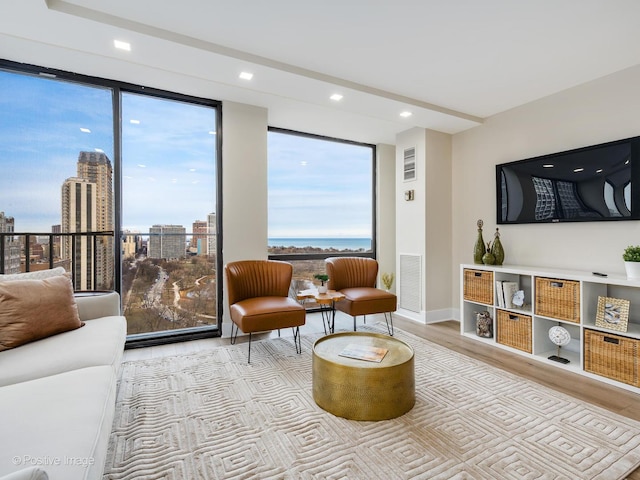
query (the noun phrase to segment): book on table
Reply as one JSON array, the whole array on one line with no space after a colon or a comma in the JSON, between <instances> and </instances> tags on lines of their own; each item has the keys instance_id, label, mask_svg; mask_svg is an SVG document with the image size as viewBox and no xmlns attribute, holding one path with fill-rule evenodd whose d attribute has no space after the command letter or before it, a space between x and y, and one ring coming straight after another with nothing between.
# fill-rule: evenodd
<instances>
[{"instance_id":1,"label":"book on table","mask_svg":"<svg viewBox=\"0 0 640 480\"><path fill-rule=\"evenodd\" d=\"M388 351L389 349L367 345L349 344L340 352L339 356L380 363Z\"/></svg>"}]
</instances>

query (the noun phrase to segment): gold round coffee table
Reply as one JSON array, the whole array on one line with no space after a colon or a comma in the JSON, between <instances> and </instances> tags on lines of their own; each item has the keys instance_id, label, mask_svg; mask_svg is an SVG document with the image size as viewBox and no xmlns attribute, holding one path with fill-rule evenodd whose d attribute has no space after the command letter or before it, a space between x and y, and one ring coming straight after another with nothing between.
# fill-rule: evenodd
<instances>
[{"instance_id":1,"label":"gold round coffee table","mask_svg":"<svg viewBox=\"0 0 640 480\"><path fill-rule=\"evenodd\" d=\"M362 332L345 332L324 336L314 343L312 355L312 378L313 398L320 407L334 415L353 420L383 420L398 417L411 410L415 403L414 352L410 346L396 338L381 334Z\"/></svg>"}]
</instances>

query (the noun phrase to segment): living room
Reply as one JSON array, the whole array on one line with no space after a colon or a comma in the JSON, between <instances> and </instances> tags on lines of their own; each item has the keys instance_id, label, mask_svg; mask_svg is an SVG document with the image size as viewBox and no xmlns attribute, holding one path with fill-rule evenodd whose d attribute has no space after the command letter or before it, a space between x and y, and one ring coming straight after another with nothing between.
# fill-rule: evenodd
<instances>
[{"instance_id":1,"label":"living room","mask_svg":"<svg viewBox=\"0 0 640 480\"><path fill-rule=\"evenodd\" d=\"M472 264L478 219L484 220L485 240L490 240L499 225L507 264L625 275L622 253L627 246L637 244L640 228L636 221L580 222L496 225L496 165L543 155L638 136L640 121L638 39L632 21L639 7L630 2L589 2L588 7L574 1L560 7L549 4L525 7L526 14L552 23L529 23L529 43L493 37L494 44L513 43L512 47L492 53L474 51L472 42L489 33L468 36L462 47L483 60L467 61L465 69L452 64L462 61L451 52L452 83L458 86L449 98L476 97L473 109L464 110L465 102L446 104L430 93L420 77L411 80L414 89L409 93L373 85L343 69L323 71L323 64L296 64L296 59L262 57L254 44L202 36L200 44L183 17L173 31L169 13L144 18L152 3L135 7L117 1L109 7L88 1L26 0L4 7L0 24L0 58L13 61L128 82L222 101L223 250L225 263L248 258L267 258L267 128L278 127L377 145L376 255L381 271L396 272L396 286L401 280L400 254L417 256L420 268L419 311L399 310L398 316L405 325L422 325L445 320L460 320L461 287L460 264ZM319 86L327 92L333 83L359 100L337 106L309 99ZM114 32L123 33L132 41L134 57L104 49L95 39ZM275 86L237 84L236 67L241 64L263 69ZM562 20L579 28L555 49L547 43L536 45L534 32L543 37L547 27L561 39ZM404 149L416 147L416 181L406 183L402 178ZM220 57L234 74L205 76L210 57ZM413 50L404 58L408 73L422 60ZM136 40L157 42L154 49L138 55ZM490 72L508 63L514 63L510 78ZM281 91L299 76L301 93ZM224 304L223 336L230 334L228 306ZM401 106L415 112L408 120L397 117ZM492 8L515 14L504 2L493 2ZM546 54L553 68L566 67L557 76L545 67ZM448 10L451 29L460 18ZM582 24L574 19L579 12L589 18ZM609 33L595 30L596 18ZM212 47L229 46L228 56ZM284 2L281 7L296 12L292 3ZM383 29L382 25L364 25L365 29ZM467 31L475 29L465 15ZM497 25L506 20L495 12ZM473 77L474 69L482 70L483 76ZM517 38L516 27L505 29ZM413 200L406 200L405 192L411 190ZM418 97L412 91L426 90ZM431 86L435 93L442 83ZM411 1L403 6L412 11ZM399 45L397 53L409 46ZM497 97L502 103L489 103Z\"/></svg>"}]
</instances>

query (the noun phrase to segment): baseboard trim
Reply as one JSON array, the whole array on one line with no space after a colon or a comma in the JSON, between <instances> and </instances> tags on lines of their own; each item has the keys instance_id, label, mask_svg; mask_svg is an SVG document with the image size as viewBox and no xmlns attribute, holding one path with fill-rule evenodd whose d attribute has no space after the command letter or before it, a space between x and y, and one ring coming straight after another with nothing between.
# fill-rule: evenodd
<instances>
[{"instance_id":1,"label":"baseboard trim","mask_svg":"<svg viewBox=\"0 0 640 480\"><path fill-rule=\"evenodd\" d=\"M459 309L451 308L437 310L416 312L406 310L399 308L394 314L404 319L413 321L422 324L428 324L451 320L459 320L460 314Z\"/></svg>"}]
</instances>

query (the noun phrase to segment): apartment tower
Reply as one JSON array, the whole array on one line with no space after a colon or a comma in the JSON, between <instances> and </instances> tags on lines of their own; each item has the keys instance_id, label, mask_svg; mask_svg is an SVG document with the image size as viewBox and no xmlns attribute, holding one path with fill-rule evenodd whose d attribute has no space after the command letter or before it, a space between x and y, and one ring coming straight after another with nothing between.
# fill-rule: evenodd
<instances>
[{"instance_id":1,"label":"apartment tower","mask_svg":"<svg viewBox=\"0 0 640 480\"><path fill-rule=\"evenodd\" d=\"M20 242L13 236L3 236L0 240L0 242L4 241L4 248L2 248L4 260L2 273L9 274L16 273L20 273L21 267L21 251ZM13 233L15 230L15 221L14 217L6 216L4 212L0 212L0 233Z\"/></svg>"},{"instance_id":2,"label":"apartment tower","mask_svg":"<svg viewBox=\"0 0 640 480\"><path fill-rule=\"evenodd\" d=\"M207 249L206 254L210 256L215 256L216 252L216 235L217 231L216 222L216 213L211 213L207 215L207 227L208 231L207 244Z\"/></svg>"},{"instance_id":3,"label":"apartment tower","mask_svg":"<svg viewBox=\"0 0 640 480\"><path fill-rule=\"evenodd\" d=\"M196 250L198 255L206 254L207 252L208 223L205 221L197 220L192 223L192 235L190 243L190 247Z\"/></svg>"},{"instance_id":4,"label":"apartment tower","mask_svg":"<svg viewBox=\"0 0 640 480\"><path fill-rule=\"evenodd\" d=\"M82 151L79 155L77 165L77 176L65 180L62 189L62 223L61 228L63 233L110 231L114 230L113 169L110 161L104 153ZM114 236L97 236L94 244L93 237L80 236L75 239L75 251L72 252L74 241L71 237L65 237L62 243L62 259L72 259L76 290L112 289L114 282Z\"/></svg>"},{"instance_id":5,"label":"apartment tower","mask_svg":"<svg viewBox=\"0 0 640 480\"><path fill-rule=\"evenodd\" d=\"M149 236L147 256L150 258L172 260L183 258L186 254L186 230L184 226L180 225L154 225L149 230L150 236Z\"/></svg>"}]
</instances>

